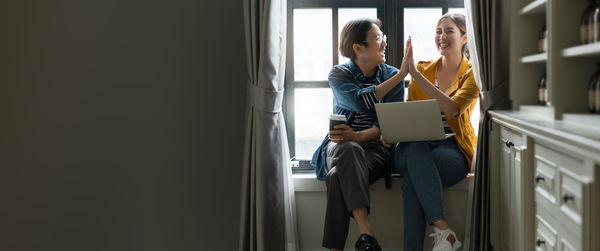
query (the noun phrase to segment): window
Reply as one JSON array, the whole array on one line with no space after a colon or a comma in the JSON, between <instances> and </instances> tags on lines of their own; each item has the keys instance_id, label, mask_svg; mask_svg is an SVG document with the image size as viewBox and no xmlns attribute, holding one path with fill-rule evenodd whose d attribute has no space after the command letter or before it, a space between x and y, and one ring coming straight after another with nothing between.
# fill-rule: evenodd
<instances>
[{"instance_id":1,"label":"window","mask_svg":"<svg viewBox=\"0 0 600 251\"><path fill-rule=\"evenodd\" d=\"M328 72L333 65L347 62L350 60L340 55L337 48L341 29L350 20L363 17L378 18L383 21L383 32L388 35L387 64L399 67L403 56L404 42L410 33L416 43L425 45L415 48L415 60L430 60L439 57L433 42L434 30L437 21L442 14L448 12L464 13L463 0L435 0L429 1L407 0L288 0L287 60L284 109L291 156L299 164L293 168L295 172L313 170L309 163L313 153L328 132L328 117L333 111L333 97L327 81ZM477 127L478 118L474 123Z\"/></svg>"}]
</instances>

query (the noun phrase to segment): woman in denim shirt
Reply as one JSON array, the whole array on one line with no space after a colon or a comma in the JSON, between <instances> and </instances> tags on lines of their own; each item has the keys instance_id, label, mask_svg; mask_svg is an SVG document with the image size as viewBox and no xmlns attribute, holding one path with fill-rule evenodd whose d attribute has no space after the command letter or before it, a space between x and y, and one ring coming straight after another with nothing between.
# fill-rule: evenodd
<instances>
[{"instance_id":1,"label":"woman in denim shirt","mask_svg":"<svg viewBox=\"0 0 600 251\"><path fill-rule=\"evenodd\" d=\"M350 216L355 218L360 236L355 245L356 250L381 250L374 237L368 221L369 205L369 185L385 174L385 169L391 161L390 150L379 142L380 132L375 111L375 103L400 101L404 101L404 78L408 72L408 66L403 62L400 70L384 63L385 59L386 37L380 30L381 24L380 20L358 19L346 24L341 33L339 50L342 55L351 59L348 63L334 66L330 71L328 79L333 93L335 113L345 115L347 123L335 126L333 131L330 131L314 154L310 163L315 167L318 179L327 181L327 205L324 228L323 247L333 250L343 250L347 236Z\"/></svg>"},{"instance_id":2,"label":"woman in denim shirt","mask_svg":"<svg viewBox=\"0 0 600 251\"><path fill-rule=\"evenodd\" d=\"M440 116L446 132L446 138L442 140L397 143L394 155L394 171L403 174L404 246L404 250L423 250L423 244L426 224L432 224L435 232L429 236L434 237L434 251L456 250L462 245L445 220L442 201L442 188L453 185L465 178L470 168L476 142L476 136L469 120L479 93L470 64L466 56L466 44L467 40L465 18L462 14L446 14L439 19L436 29L435 43L441 55L438 60L421 62L415 65L413 58L411 37L408 38L405 59L408 63L411 80L408 92L408 100L437 99L441 112Z\"/></svg>"}]
</instances>

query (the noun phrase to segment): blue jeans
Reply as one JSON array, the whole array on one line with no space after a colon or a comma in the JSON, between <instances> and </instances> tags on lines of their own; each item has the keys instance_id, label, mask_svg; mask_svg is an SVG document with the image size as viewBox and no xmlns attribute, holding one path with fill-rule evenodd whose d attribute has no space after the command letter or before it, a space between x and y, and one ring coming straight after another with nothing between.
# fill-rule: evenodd
<instances>
[{"instance_id":1,"label":"blue jeans","mask_svg":"<svg viewBox=\"0 0 600 251\"><path fill-rule=\"evenodd\" d=\"M426 225L440 219L445 219L442 201L442 189L455 184L465 178L468 172L466 159L458 146L454 137L436 141L403 142L397 144L395 150L393 171L403 175L403 189L404 251L423 250L423 244Z\"/></svg>"}]
</instances>

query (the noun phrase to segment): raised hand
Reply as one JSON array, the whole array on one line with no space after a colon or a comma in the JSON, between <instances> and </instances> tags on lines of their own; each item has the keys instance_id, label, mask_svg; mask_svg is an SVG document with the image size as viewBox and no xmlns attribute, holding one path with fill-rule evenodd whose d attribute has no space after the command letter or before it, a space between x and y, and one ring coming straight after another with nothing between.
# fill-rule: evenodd
<instances>
[{"instance_id":1,"label":"raised hand","mask_svg":"<svg viewBox=\"0 0 600 251\"><path fill-rule=\"evenodd\" d=\"M417 70L415 62L414 63L413 53L412 38L409 36L406 43L406 49L405 58L407 61L409 74L410 72L411 76L414 76L417 72Z\"/></svg>"},{"instance_id":2,"label":"raised hand","mask_svg":"<svg viewBox=\"0 0 600 251\"><path fill-rule=\"evenodd\" d=\"M409 66L407 54L408 50L407 46L405 46L405 50L400 69L401 74L405 75L404 76L409 73Z\"/></svg>"}]
</instances>

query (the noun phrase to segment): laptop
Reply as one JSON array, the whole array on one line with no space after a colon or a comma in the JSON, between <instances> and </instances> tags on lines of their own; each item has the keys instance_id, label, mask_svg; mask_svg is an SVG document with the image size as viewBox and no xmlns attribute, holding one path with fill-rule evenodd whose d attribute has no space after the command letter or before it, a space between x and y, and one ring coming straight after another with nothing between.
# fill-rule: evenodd
<instances>
[{"instance_id":1,"label":"laptop","mask_svg":"<svg viewBox=\"0 0 600 251\"><path fill-rule=\"evenodd\" d=\"M444 139L445 135L439 108L438 101L434 99L429 100L411 101L402 102L380 103L375 104L376 112L379 121L381 133L387 142L406 142L415 141L438 140Z\"/></svg>"}]
</instances>

